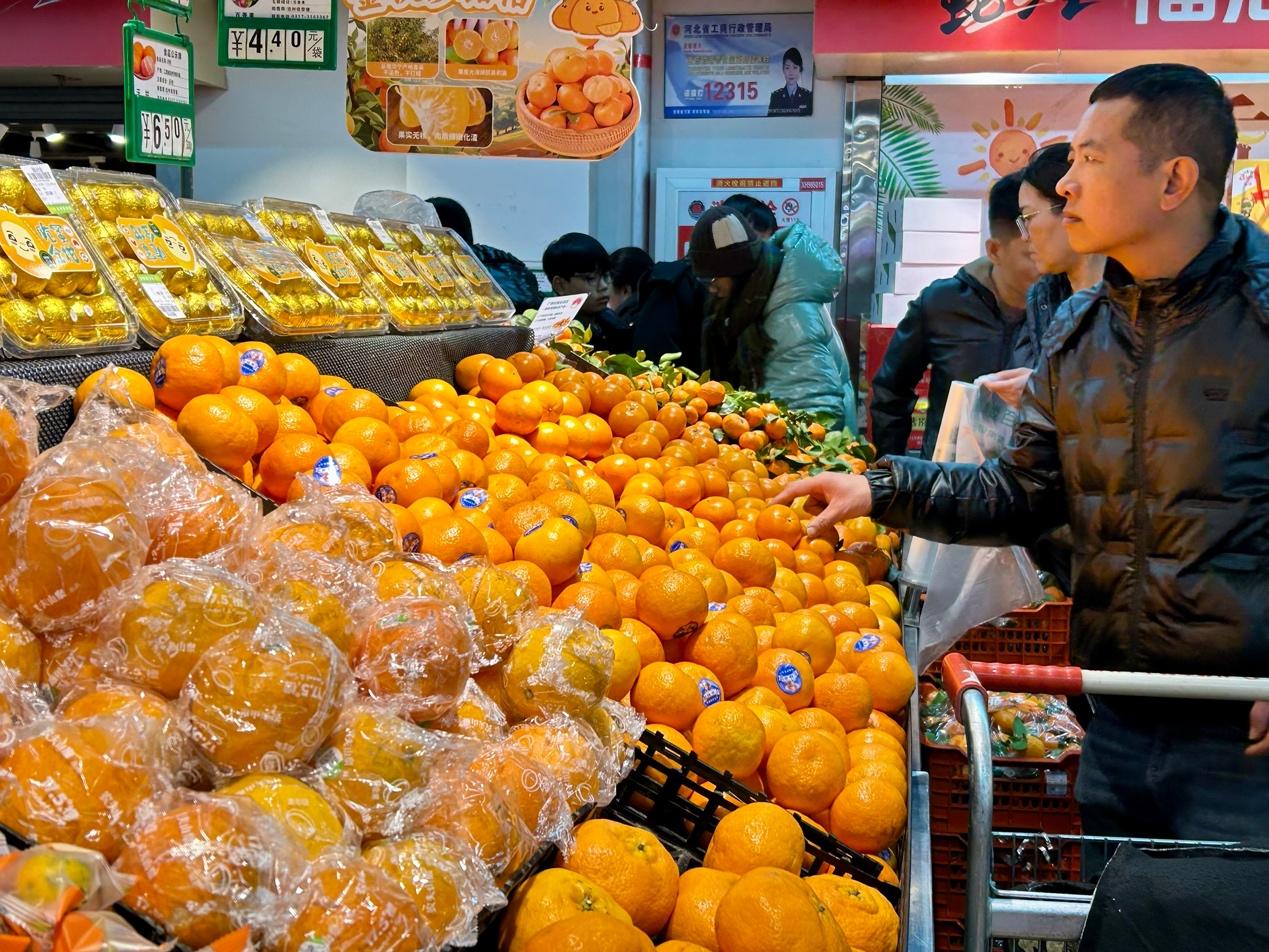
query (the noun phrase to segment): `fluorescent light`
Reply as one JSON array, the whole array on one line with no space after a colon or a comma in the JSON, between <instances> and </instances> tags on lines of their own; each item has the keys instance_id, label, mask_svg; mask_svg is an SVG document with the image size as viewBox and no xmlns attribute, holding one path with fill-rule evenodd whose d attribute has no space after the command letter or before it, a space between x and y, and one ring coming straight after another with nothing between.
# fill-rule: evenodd
<instances>
[{"instance_id":1,"label":"fluorescent light","mask_svg":"<svg viewBox=\"0 0 1269 952\"><path fill-rule=\"evenodd\" d=\"M56 144L62 142L65 138L65 134L57 130L55 125L48 123L42 123L43 137L48 144Z\"/></svg>"}]
</instances>

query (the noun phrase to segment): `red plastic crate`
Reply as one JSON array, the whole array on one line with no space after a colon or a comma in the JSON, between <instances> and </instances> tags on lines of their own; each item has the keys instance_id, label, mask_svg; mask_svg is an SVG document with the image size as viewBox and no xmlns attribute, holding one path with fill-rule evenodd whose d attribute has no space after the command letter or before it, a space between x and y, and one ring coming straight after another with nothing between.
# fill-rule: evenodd
<instances>
[{"instance_id":1,"label":"red plastic crate","mask_svg":"<svg viewBox=\"0 0 1269 952\"><path fill-rule=\"evenodd\" d=\"M1041 831L1052 834L1075 834L1081 831L1079 811L1074 795L1078 766L1078 754L1069 754L1059 761L1039 761L998 758L994 761L992 829ZM938 833L967 833L969 820L968 763L965 753L953 748L941 748L923 744L923 759L929 778L931 830Z\"/></svg>"},{"instance_id":2,"label":"red plastic crate","mask_svg":"<svg viewBox=\"0 0 1269 952\"><path fill-rule=\"evenodd\" d=\"M1035 883L1058 882L1079 882L1083 876L1080 843L1073 839L1050 840L1042 833L1019 841L1016 836L998 836L993 839L993 882L1001 889L1019 889ZM968 852L968 839L965 835L931 833L931 844L934 910L936 918L958 920L964 917Z\"/></svg>"},{"instance_id":3,"label":"red plastic crate","mask_svg":"<svg viewBox=\"0 0 1269 952\"><path fill-rule=\"evenodd\" d=\"M1000 624L986 624L970 629L952 648L972 661L1048 665L1069 665L1071 600L1056 602L1047 602L1036 608L1020 609L1001 617Z\"/></svg>"}]
</instances>

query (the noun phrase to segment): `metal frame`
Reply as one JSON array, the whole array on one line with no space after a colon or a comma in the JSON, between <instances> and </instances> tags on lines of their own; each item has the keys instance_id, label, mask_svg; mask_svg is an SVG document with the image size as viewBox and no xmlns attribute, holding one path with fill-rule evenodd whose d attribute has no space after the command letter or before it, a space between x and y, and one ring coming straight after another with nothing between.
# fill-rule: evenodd
<instances>
[{"instance_id":1,"label":"metal frame","mask_svg":"<svg viewBox=\"0 0 1269 952\"><path fill-rule=\"evenodd\" d=\"M903 879L905 893L903 948L907 952L934 952L933 880L929 802L929 774L914 768L909 774L909 814L904 874ZM918 587L901 583L903 639L909 662L915 671L919 650L919 622L922 590ZM914 702L910 707L907 729L909 764L919 768L921 761L921 736L919 706Z\"/></svg>"}]
</instances>

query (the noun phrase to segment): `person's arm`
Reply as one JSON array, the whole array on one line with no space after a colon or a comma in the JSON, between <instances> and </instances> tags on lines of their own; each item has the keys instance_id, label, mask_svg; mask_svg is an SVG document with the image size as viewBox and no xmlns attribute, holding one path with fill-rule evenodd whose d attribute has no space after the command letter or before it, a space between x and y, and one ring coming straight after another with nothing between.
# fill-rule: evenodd
<instances>
[{"instance_id":1,"label":"person's arm","mask_svg":"<svg viewBox=\"0 0 1269 952\"><path fill-rule=\"evenodd\" d=\"M925 331L924 298L923 294L912 301L888 346L882 364L871 384L870 416L872 425L872 439L879 455L905 455L911 431L912 415L917 399L915 389L929 365Z\"/></svg>"},{"instance_id":2,"label":"person's arm","mask_svg":"<svg viewBox=\"0 0 1269 952\"><path fill-rule=\"evenodd\" d=\"M1068 520L1053 410L1055 394L1048 364L1029 384L1012 444L1001 458L978 465L934 462L889 456L865 476L826 473L790 484L772 502L781 504L805 495L824 503L824 509L807 526L808 535L824 537L834 534L837 521L867 514L888 526L908 530L931 541L983 545L1029 544L1037 535Z\"/></svg>"}]
</instances>

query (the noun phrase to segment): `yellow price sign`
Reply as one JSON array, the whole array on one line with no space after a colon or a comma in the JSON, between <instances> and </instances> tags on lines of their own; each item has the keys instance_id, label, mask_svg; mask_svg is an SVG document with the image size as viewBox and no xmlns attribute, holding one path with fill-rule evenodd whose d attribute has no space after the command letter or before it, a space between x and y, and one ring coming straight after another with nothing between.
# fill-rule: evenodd
<instances>
[{"instance_id":1,"label":"yellow price sign","mask_svg":"<svg viewBox=\"0 0 1269 952\"><path fill-rule=\"evenodd\" d=\"M305 258L325 283L329 286L361 284L361 280L352 262L341 248L332 245L318 244L307 238L303 246Z\"/></svg>"},{"instance_id":2,"label":"yellow price sign","mask_svg":"<svg viewBox=\"0 0 1269 952\"><path fill-rule=\"evenodd\" d=\"M193 269L196 265L192 245L179 226L163 215L157 215L150 218L118 218L116 224L124 238L140 262L151 269Z\"/></svg>"},{"instance_id":3,"label":"yellow price sign","mask_svg":"<svg viewBox=\"0 0 1269 952\"><path fill-rule=\"evenodd\" d=\"M56 272L91 272L96 270L92 261L68 220L57 216L21 216L0 208L0 247L14 265L33 277L46 279Z\"/></svg>"}]
</instances>

